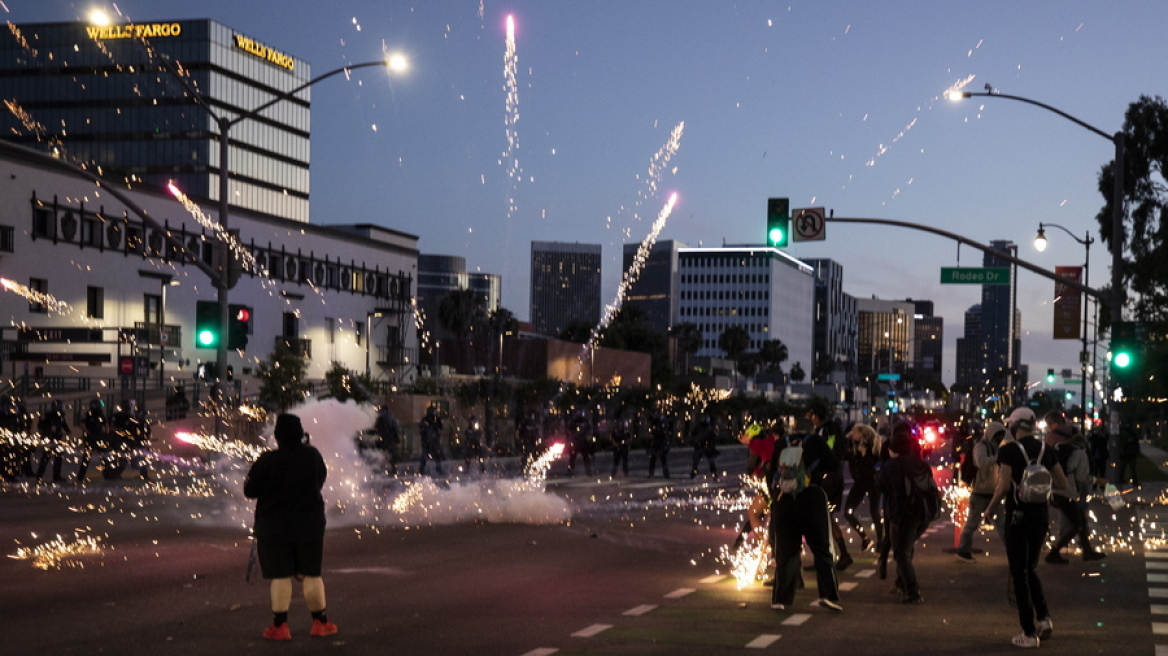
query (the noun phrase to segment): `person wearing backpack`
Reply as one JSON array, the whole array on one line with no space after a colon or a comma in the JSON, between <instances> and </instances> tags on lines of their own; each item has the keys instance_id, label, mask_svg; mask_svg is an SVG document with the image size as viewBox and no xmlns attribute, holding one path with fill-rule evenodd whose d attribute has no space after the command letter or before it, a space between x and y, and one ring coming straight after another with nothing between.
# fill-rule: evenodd
<instances>
[{"instance_id":1,"label":"person wearing backpack","mask_svg":"<svg viewBox=\"0 0 1168 656\"><path fill-rule=\"evenodd\" d=\"M822 437L814 433L814 426L805 419L798 423L794 434L780 438L775 447L774 461L776 465L769 479L772 499L770 532L776 560L776 572L771 609L784 610L792 605L800 577L801 549L804 540L813 557L820 597L817 605L836 612L843 611L840 602L835 562L833 557L827 492L818 483L813 471L822 470L834 471L838 466L834 453Z\"/></svg>"},{"instance_id":2,"label":"person wearing backpack","mask_svg":"<svg viewBox=\"0 0 1168 656\"><path fill-rule=\"evenodd\" d=\"M972 554L974 537L986 517L985 512L996 488L998 468L996 460L999 447L1006 433L1006 428L1002 423L994 421L987 424L982 437L973 445L969 454L978 470L972 482L966 521L961 533L956 551L956 558L960 561L970 563L976 562Z\"/></svg>"},{"instance_id":3,"label":"person wearing backpack","mask_svg":"<svg viewBox=\"0 0 1168 656\"><path fill-rule=\"evenodd\" d=\"M913 444L914 439L911 427L905 421L894 427L889 446L890 458L880 469L877 479L877 487L883 503L884 522L897 572L895 590L905 604L919 604L923 602L913 562L915 543L940 512L941 500L930 466L920 458Z\"/></svg>"},{"instance_id":4,"label":"person wearing backpack","mask_svg":"<svg viewBox=\"0 0 1168 656\"><path fill-rule=\"evenodd\" d=\"M1008 565L1022 632L1012 638L1011 643L1020 648L1038 648L1040 641L1050 638L1053 625L1037 569L1038 560L1048 531L1050 489L1066 489L1066 477L1053 449L1046 449L1045 444L1035 437L1035 415L1029 408L1020 407L1013 411L1006 422L1015 444L1004 443L999 449L997 459L999 470L998 483L986 512L991 512L1004 500L1006 513L1004 535Z\"/></svg>"},{"instance_id":5,"label":"person wearing backpack","mask_svg":"<svg viewBox=\"0 0 1168 656\"><path fill-rule=\"evenodd\" d=\"M1075 440L1078 436L1061 411L1053 410L1044 417L1048 427L1047 444L1056 450L1057 456L1067 478L1068 485L1065 490L1052 492L1051 503L1065 518L1064 526L1044 561L1051 564L1068 564L1069 560L1061 554L1061 549L1077 538L1084 561L1093 561L1105 558L1106 554L1093 548L1090 543L1086 512L1081 502L1097 479L1091 473L1084 440L1077 444Z\"/></svg>"}]
</instances>

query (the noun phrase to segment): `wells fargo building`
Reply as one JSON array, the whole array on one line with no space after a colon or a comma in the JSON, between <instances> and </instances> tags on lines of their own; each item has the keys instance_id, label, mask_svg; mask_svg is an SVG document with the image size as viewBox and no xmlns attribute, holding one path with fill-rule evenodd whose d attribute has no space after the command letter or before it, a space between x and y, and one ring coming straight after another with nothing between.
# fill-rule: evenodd
<instances>
[{"instance_id":1,"label":"wells fargo building","mask_svg":"<svg viewBox=\"0 0 1168 656\"><path fill-rule=\"evenodd\" d=\"M97 27L80 22L10 25L11 38L0 39L0 98L10 105L0 114L0 138L50 151L81 164L98 166L101 175L132 183L161 187L172 179L191 198L212 203L218 200L219 127L186 87L196 90L218 116L230 119L261 106L276 95L293 90L311 79L311 67L305 62L212 20L183 20ZM279 102L255 118L240 122L230 130L231 205L302 222L309 221L310 90L306 88L293 99Z\"/></svg>"}]
</instances>

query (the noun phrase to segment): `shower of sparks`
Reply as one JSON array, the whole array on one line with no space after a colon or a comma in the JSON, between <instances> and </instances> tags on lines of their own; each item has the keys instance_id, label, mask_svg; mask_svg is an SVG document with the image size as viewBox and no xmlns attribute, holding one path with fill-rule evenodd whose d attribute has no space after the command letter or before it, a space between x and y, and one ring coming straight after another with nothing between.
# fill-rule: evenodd
<instances>
[{"instance_id":1,"label":"shower of sparks","mask_svg":"<svg viewBox=\"0 0 1168 656\"><path fill-rule=\"evenodd\" d=\"M174 437L181 442L195 446L206 451L223 454L229 457L249 462L253 461L266 450L262 447L253 445L236 440L227 439L223 437L186 432L177 432Z\"/></svg>"},{"instance_id":2,"label":"shower of sparks","mask_svg":"<svg viewBox=\"0 0 1168 656\"><path fill-rule=\"evenodd\" d=\"M651 158L646 179L646 188L638 193L641 199L647 200L656 196L663 172L667 169L669 163L680 147L680 142L684 129L684 122L680 122L671 132L668 140Z\"/></svg>"},{"instance_id":3,"label":"shower of sparks","mask_svg":"<svg viewBox=\"0 0 1168 656\"><path fill-rule=\"evenodd\" d=\"M528 463L524 470L524 478L533 485L538 485L542 487L552 464L564 451L565 446L563 442L558 442L551 445L539 458Z\"/></svg>"},{"instance_id":4,"label":"shower of sparks","mask_svg":"<svg viewBox=\"0 0 1168 656\"><path fill-rule=\"evenodd\" d=\"M68 559L72 557L93 554L99 555L103 553L100 537L85 535L76 531L71 539L58 535L52 540L33 547L21 547L7 557L18 560L31 560L34 568L45 570L52 568L60 569L63 564L74 567L83 566Z\"/></svg>"},{"instance_id":5,"label":"shower of sparks","mask_svg":"<svg viewBox=\"0 0 1168 656\"><path fill-rule=\"evenodd\" d=\"M604 314L600 322L593 328L586 346L588 350L595 348L603 330L609 325L619 311L630 287L636 282L644 267L650 252L665 224L672 212L677 200L677 192L671 194L668 201L659 213L649 233L641 243L633 262L629 269L624 275L617 291L614 301L606 306Z\"/></svg>"},{"instance_id":6,"label":"shower of sparks","mask_svg":"<svg viewBox=\"0 0 1168 656\"><path fill-rule=\"evenodd\" d=\"M768 575L771 552L769 541L765 537L765 529L759 529L748 534L741 545L736 549L726 546L721 547L718 556L718 560L729 565L731 574L735 580L739 590L757 584L766 580Z\"/></svg>"},{"instance_id":7,"label":"shower of sparks","mask_svg":"<svg viewBox=\"0 0 1168 656\"><path fill-rule=\"evenodd\" d=\"M968 511L971 492L970 488L962 485L942 486L942 495L943 501L953 522L957 526L964 526L968 519Z\"/></svg>"},{"instance_id":8,"label":"shower of sparks","mask_svg":"<svg viewBox=\"0 0 1168 656\"><path fill-rule=\"evenodd\" d=\"M221 224L204 213L198 204L193 201L172 182L167 185L168 190L200 225L212 231L217 238L227 244L233 256L239 260L244 271L254 272L262 277L266 278L269 272L265 268L260 267L254 255L241 244L233 235L223 228Z\"/></svg>"},{"instance_id":9,"label":"shower of sparks","mask_svg":"<svg viewBox=\"0 0 1168 656\"><path fill-rule=\"evenodd\" d=\"M6 278L0 278L0 286L27 299L30 303L43 305L47 311L63 314L71 313L71 307L68 303L58 300L49 294L33 290L26 286Z\"/></svg>"},{"instance_id":10,"label":"shower of sparks","mask_svg":"<svg viewBox=\"0 0 1168 656\"><path fill-rule=\"evenodd\" d=\"M509 181L509 192L507 218L511 218L517 207L515 198L517 185L522 174L518 158L519 141L516 126L519 119L519 99L517 77L517 69L518 59L516 50L514 17L508 14L506 24L506 39L503 71L505 82L505 112L504 121L507 146L503 153L501 162L507 167L507 174Z\"/></svg>"}]
</instances>

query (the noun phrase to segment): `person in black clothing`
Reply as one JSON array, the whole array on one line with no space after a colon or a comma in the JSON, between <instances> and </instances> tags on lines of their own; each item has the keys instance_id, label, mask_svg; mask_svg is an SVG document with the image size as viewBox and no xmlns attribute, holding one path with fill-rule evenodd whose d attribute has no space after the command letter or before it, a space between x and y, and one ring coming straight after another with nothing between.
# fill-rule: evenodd
<instances>
[{"instance_id":1,"label":"person in black clothing","mask_svg":"<svg viewBox=\"0 0 1168 656\"><path fill-rule=\"evenodd\" d=\"M882 500L887 537L897 569L895 590L906 604L920 604L922 599L913 561L915 544L928 527L928 518L917 516L909 499L909 489L906 483L914 484L913 479L922 474L932 476L931 468L919 456L913 446L914 437L910 426L897 424L889 444L890 458L882 466L877 477L877 489Z\"/></svg>"},{"instance_id":2,"label":"person in black clothing","mask_svg":"<svg viewBox=\"0 0 1168 656\"><path fill-rule=\"evenodd\" d=\"M880 512L880 497L876 487L876 473L883 441L873 428L865 424L855 424L848 434L850 445L848 452L848 463L853 483L848 493L844 506L844 517L852 528L861 539L861 550L866 552L873 542L867 535L861 523L855 514L855 510L867 495L869 514L875 527L877 544L880 541L884 528Z\"/></svg>"},{"instance_id":3,"label":"person in black clothing","mask_svg":"<svg viewBox=\"0 0 1168 656\"><path fill-rule=\"evenodd\" d=\"M535 412L528 412L523 417L519 424L517 431L522 464L524 468L529 463L537 458L541 448L539 437L539 423Z\"/></svg>"},{"instance_id":4,"label":"person in black clothing","mask_svg":"<svg viewBox=\"0 0 1168 656\"><path fill-rule=\"evenodd\" d=\"M108 424L104 407L104 402L99 399L95 399L90 402L89 410L83 420L84 432L82 438L82 445L76 479L79 484L84 484L87 479L87 472L91 459L95 454L101 459L109 451Z\"/></svg>"},{"instance_id":5,"label":"person in black clothing","mask_svg":"<svg viewBox=\"0 0 1168 656\"><path fill-rule=\"evenodd\" d=\"M814 472L835 470L838 466L835 456L822 437L811 432L812 426L798 426L795 434L780 437L775 445L772 460L771 514L770 537L774 549L776 565L775 583L772 595L772 609L783 610L792 605L800 577L800 556L804 539L813 557L818 586L820 606L837 612L842 611L833 556L831 551L830 518L826 494ZM783 479L792 482L785 486Z\"/></svg>"},{"instance_id":6,"label":"person in black clothing","mask_svg":"<svg viewBox=\"0 0 1168 656\"><path fill-rule=\"evenodd\" d=\"M63 454L71 431L65 417L62 401L54 400L51 404L49 410L43 413L38 423L38 431L44 442L44 449L36 474L37 480L42 482L51 459L53 470L53 483L60 483L65 480L62 474Z\"/></svg>"},{"instance_id":7,"label":"person in black clothing","mask_svg":"<svg viewBox=\"0 0 1168 656\"><path fill-rule=\"evenodd\" d=\"M632 438L629 420L625 419L621 419L612 433L610 438L613 446L613 454L612 477L615 478L620 466L625 477L628 478L628 462L629 450Z\"/></svg>"},{"instance_id":8,"label":"person in black clothing","mask_svg":"<svg viewBox=\"0 0 1168 656\"><path fill-rule=\"evenodd\" d=\"M419 430L421 445L421 450L419 470L419 475L425 475L427 463L430 459L434 460L438 474L443 475L442 463L444 458L441 442L441 436L443 425L441 418L437 414L437 408L430 404L425 415L419 423Z\"/></svg>"},{"instance_id":9,"label":"person in black clothing","mask_svg":"<svg viewBox=\"0 0 1168 656\"><path fill-rule=\"evenodd\" d=\"M1015 438L1015 444L1003 443L998 452L999 475L996 490L987 509L987 516L1004 500L1006 513L1004 537L1008 563L1022 633L1011 639L1014 645L1024 648L1035 648L1052 633L1053 627L1047 603L1037 570L1038 559L1045 542L1049 523L1048 502L1032 503L1020 501L1016 491L1022 480L1023 472L1031 462L1038 461L1049 471L1053 489L1065 489L1067 481L1053 449L1047 449L1035 436L1035 415L1029 408L1020 407L1014 410L1008 419L1008 428Z\"/></svg>"},{"instance_id":10,"label":"person in black clothing","mask_svg":"<svg viewBox=\"0 0 1168 656\"><path fill-rule=\"evenodd\" d=\"M691 474L691 478L695 478L698 474L698 467L703 457L707 460L711 476L717 479L717 471L715 459L717 453L716 446L716 433L713 426L712 418L708 415L703 413L698 419L689 436L694 447Z\"/></svg>"},{"instance_id":11,"label":"person in black clothing","mask_svg":"<svg viewBox=\"0 0 1168 656\"><path fill-rule=\"evenodd\" d=\"M586 475L593 476L592 464L593 460L593 433L590 421L585 410L581 409L575 412L568 421L568 475L572 476L575 470L576 462L578 456L582 458Z\"/></svg>"},{"instance_id":12,"label":"person in black clothing","mask_svg":"<svg viewBox=\"0 0 1168 656\"><path fill-rule=\"evenodd\" d=\"M813 422L815 434L822 438L826 445L833 453L837 466L831 469L821 468L812 474L827 495L829 512L832 516L830 527L836 547L837 556L836 567L840 571L844 570L854 562L848 551L842 530L835 515L843 506L843 494L845 483L842 470L842 463L846 460L848 447L847 440L839 423L829 417L828 409L822 402L814 401L808 407L805 416Z\"/></svg>"},{"instance_id":13,"label":"person in black clothing","mask_svg":"<svg viewBox=\"0 0 1168 656\"><path fill-rule=\"evenodd\" d=\"M382 404L379 408L373 429L376 436L375 446L385 454L385 469L387 474L396 475L396 467L400 460L400 425L388 407Z\"/></svg>"},{"instance_id":14,"label":"person in black clothing","mask_svg":"<svg viewBox=\"0 0 1168 656\"><path fill-rule=\"evenodd\" d=\"M658 413L650 420L648 449L649 457L649 466L648 477L653 478L657 462L660 460L662 474L665 479L670 478L668 463L668 454L672 444L672 426L668 417L663 413Z\"/></svg>"},{"instance_id":15,"label":"person in black clothing","mask_svg":"<svg viewBox=\"0 0 1168 656\"><path fill-rule=\"evenodd\" d=\"M304 599L313 618L310 636L325 636L337 633L338 627L327 619L324 582L321 576L325 525L325 506L321 492L327 476L327 468L319 451L308 444L309 436L304 432L299 416L281 413L277 418L274 433L278 448L265 452L253 464L244 482L244 496L256 500L255 520L253 528L263 578L271 580L270 595L274 621L263 633L264 638L272 640L291 640L287 617L292 595L292 577L301 580Z\"/></svg>"},{"instance_id":16,"label":"person in black clothing","mask_svg":"<svg viewBox=\"0 0 1168 656\"><path fill-rule=\"evenodd\" d=\"M1129 482L1137 488L1141 486L1138 476L1137 464L1140 453L1139 435L1135 428L1124 422L1121 426L1119 437L1118 480L1121 484ZM1130 479L1127 477L1130 470Z\"/></svg>"},{"instance_id":17,"label":"person in black clothing","mask_svg":"<svg viewBox=\"0 0 1168 656\"><path fill-rule=\"evenodd\" d=\"M485 473L486 448L483 442L483 431L478 419L472 414L463 432L463 452L466 472L470 473L472 461L477 460L479 465L480 473Z\"/></svg>"},{"instance_id":18,"label":"person in black clothing","mask_svg":"<svg viewBox=\"0 0 1168 656\"><path fill-rule=\"evenodd\" d=\"M1110 455L1108 447L1108 435L1102 430L1098 428L1091 429L1088 439L1088 453L1092 476L1099 479L1103 479L1106 477L1108 460Z\"/></svg>"}]
</instances>

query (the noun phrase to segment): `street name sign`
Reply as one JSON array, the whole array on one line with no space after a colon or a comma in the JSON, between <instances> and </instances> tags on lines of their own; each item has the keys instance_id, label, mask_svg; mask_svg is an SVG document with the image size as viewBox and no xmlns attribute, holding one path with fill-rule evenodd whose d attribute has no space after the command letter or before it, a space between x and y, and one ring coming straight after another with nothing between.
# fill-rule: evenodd
<instances>
[{"instance_id":1,"label":"street name sign","mask_svg":"<svg viewBox=\"0 0 1168 656\"><path fill-rule=\"evenodd\" d=\"M961 268L957 267L941 267L941 284L969 284L992 285L1005 285L1010 284L1010 267Z\"/></svg>"}]
</instances>

